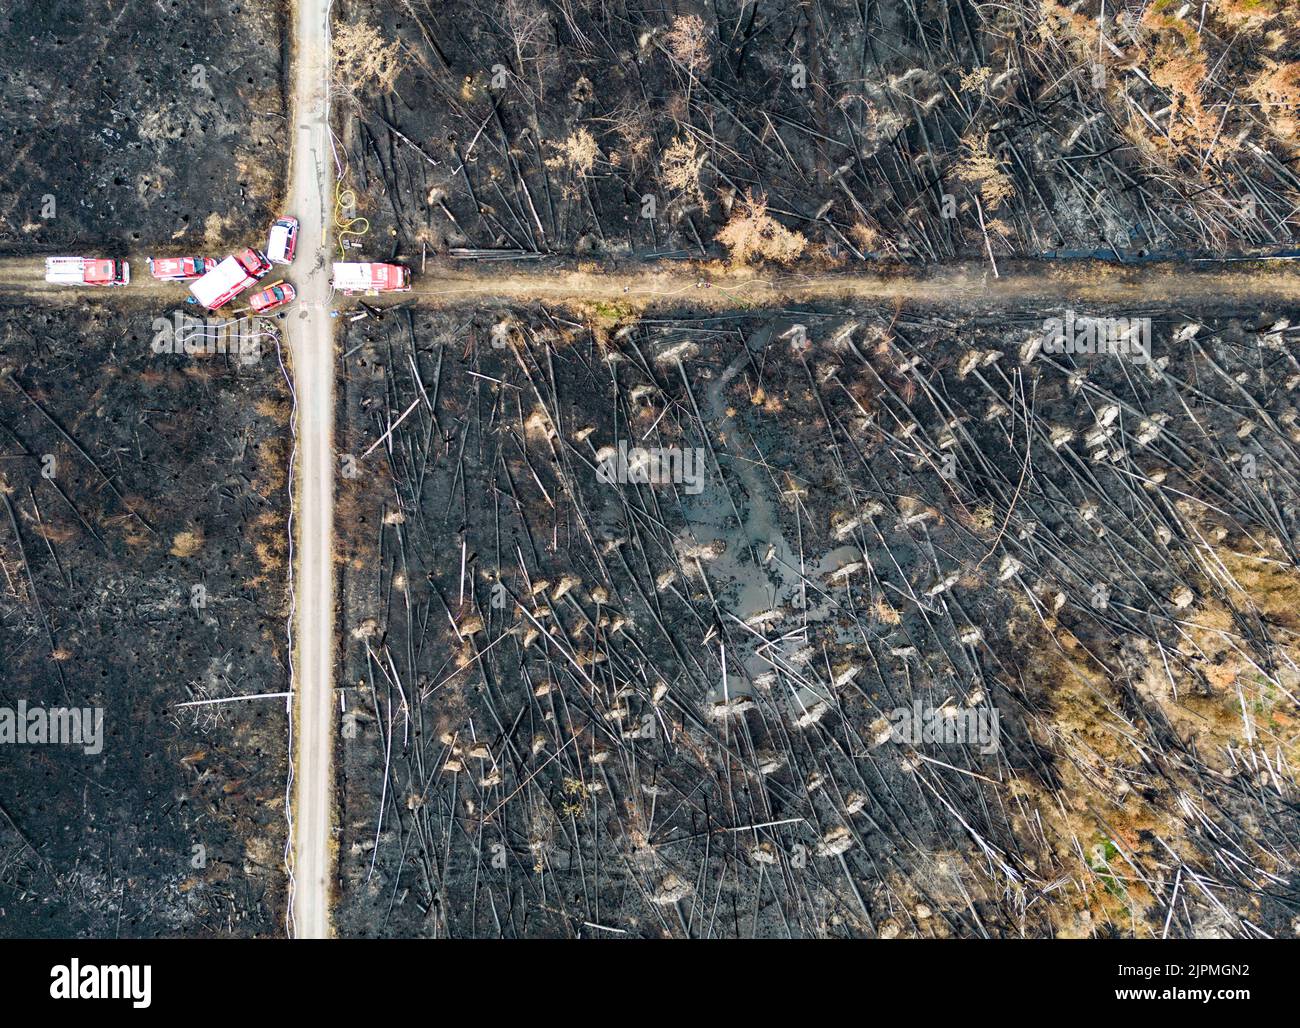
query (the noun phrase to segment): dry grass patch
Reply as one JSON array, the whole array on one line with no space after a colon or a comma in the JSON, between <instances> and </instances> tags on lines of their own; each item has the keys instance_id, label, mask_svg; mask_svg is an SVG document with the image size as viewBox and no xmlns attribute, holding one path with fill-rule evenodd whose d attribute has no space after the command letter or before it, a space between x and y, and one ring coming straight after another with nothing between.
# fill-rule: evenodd
<instances>
[{"instance_id":1,"label":"dry grass patch","mask_svg":"<svg viewBox=\"0 0 1300 1028\"><path fill-rule=\"evenodd\" d=\"M368 88L383 94L392 92L402 69L400 58L400 43L395 40L387 43L379 29L365 21L337 26L332 37L333 75L336 86L354 95Z\"/></svg>"},{"instance_id":2,"label":"dry grass patch","mask_svg":"<svg viewBox=\"0 0 1300 1028\"><path fill-rule=\"evenodd\" d=\"M744 264L760 258L789 263L801 255L807 245L803 234L785 228L767 213L766 197L760 193L757 197L748 192L741 203L736 207L727 223L718 234L718 239L728 248L733 263Z\"/></svg>"},{"instance_id":3,"label":"dry grass patch","mask_svg":"<svg viewBox=\"0 0 1300 1028\"><path fill-rule=\"evenodd\" d=\"M188 558L193 556L201 550L204 543L204 537L201 529L182 531L174 536L169 552L173 557Z\"/></svg>"}]
</instances>

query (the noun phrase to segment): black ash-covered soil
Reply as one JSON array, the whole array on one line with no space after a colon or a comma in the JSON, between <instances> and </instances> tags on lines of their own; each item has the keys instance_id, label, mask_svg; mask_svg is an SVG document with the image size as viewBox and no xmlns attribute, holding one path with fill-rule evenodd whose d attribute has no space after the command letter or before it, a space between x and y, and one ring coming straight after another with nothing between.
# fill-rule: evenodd
<instances>
[{"instance_id":1,"label":"black ash-covered soil","mask_svg":"<svg viewBox=\"0 0 1300 1028\"><path fill-rule=\"evenodd\" d=\"M349 59L341 70L335 110L350 177L371 230L363 244L375 258L446 249L708 259L735 253L725 230L752 194L781 228L803 238L802 256L837 263L890 256L913 264L965 257L1109 251L1129 255L1262 252L1294 245L1300 23L1292 6L1280 2L1129 6L1012 0L1001 4L765 0L664 6L630 1L550 4L527 0L393 4L351 0L336 6L336 39L350 31L371 64ZM801 245L783 236L778 255Z\"/></svg>"},{"instance_id":2,"label":"black ash-covered soil","mask_svg":"<svg viewBox=\"0 0 1300 1028\"><path fill-rule=\"evenodd\" d=\"M0 137L6 157L0 168L0 253L89 249L117 255L130 251L215 253L235 242L251 243L277 215L287 169L286 4L276 1L234 4L218 2L107 3L102 0L9 0L0 6Z\"/></svg>"},{"instance_id":3,"label":"black ash-covered soil","mask_svg":"<svg viewBox=\"0 0 1300 1028\"><path fill-rule=\"evenodd\" d=\"M61 310L9 306L0 313L0 555L0 707L102 707L104 721L102 753L67 745L0 744L0 937L112 937L282 934L288 724L283 698L184 709L177 703L287 690L285 549L288 393L273 345L248 365L224 356L164 356L153 352L156 310L96 304Z\"/></svg>"}]
</instances>

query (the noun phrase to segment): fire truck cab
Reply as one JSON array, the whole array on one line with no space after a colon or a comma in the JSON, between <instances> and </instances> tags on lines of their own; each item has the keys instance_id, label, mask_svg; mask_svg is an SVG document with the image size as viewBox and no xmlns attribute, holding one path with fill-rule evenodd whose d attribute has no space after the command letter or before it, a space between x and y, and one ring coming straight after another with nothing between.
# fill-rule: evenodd
<instances>
[{"instance_id":1,"label":"fire truck cab","mask_svg":"<svg viewBox=\"0 0 1300 1028\"><path fill-rule=\"evenodd\" d=\"M337 262L333 265L333 287L347 295L359 293L374 294L393 291L409 291L411 287L410 269L402 265L382 263L365 263Z\"/></svg>"},{"instance_id":2,"label":"fire truck cab","mask_svg":"<svg viewBox=\"0 0 1300 1028\"><path fill-rule=\"evenodd\" d=\"M266 256L259 251L249 248L227 258L190 285L190 293L208 310L217 310L236 297L270 271L272 266Z\"/></svg>"},{"instance_id":3,"label":"fire truck cab","mask_svg":"<svg viewBox=\"0 0 1300 1028\"><path fill-rule=\"evenodd\" d=\"M152 276L156 279L170 281L182 281L197 278L216 267L217 261L211 258L199 257L157 258L151 257L147 259Z\"/></svg>"},{"instance_id":4,"label":"fire truck cab","mask_svg":"<svg viewBox=\"0 0 1300 1028\"><path fill-rule=\"evenodd\" d=\"M129 263L123 260L74 257L48 257L45 261L45 281L52 283L70 285L110 286L125 286L130 282Z\"/></svg>"}]
</instances>

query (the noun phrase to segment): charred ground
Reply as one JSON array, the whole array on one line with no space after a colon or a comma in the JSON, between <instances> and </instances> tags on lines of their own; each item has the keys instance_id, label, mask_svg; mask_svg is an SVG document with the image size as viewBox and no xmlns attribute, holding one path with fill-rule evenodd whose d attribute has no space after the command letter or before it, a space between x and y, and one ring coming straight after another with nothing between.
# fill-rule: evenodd
<instances>
[{"instance_id":1,"label":"charred ground","mask_svg":"<svg viewBox=\"0 0 1300 1028\"><path fill-rule=\"evenodd\" d=\"M160 355L152 351L155 310L96 304L54 311L9 307L0 312L0 542L0 657L2 706L104 708L103 753L56 745L0 745L0 936L113 937L176 935L274 935L283 929L287 722L283 698L183 710L180 701L287 690L285 521L287 508L288 390L272 344L253 365L225 356Z\"/></svg>"},{"instance_id":2,"label":"charred ground","mask_svg":"<svg viewBox=\"0 0 1300 1028\"><path fill-rule=\"evenodd\" d=\"M277 0L233 5L212 0L128 4L89 0L5 0L0 7L0 130L7 156L0 174L0 252L48 252L90 246L120 254L145 246L157 252L214 252L238 240L246 245L277 215L286 170L285 5Z\"/></svg>"}]
</instances>

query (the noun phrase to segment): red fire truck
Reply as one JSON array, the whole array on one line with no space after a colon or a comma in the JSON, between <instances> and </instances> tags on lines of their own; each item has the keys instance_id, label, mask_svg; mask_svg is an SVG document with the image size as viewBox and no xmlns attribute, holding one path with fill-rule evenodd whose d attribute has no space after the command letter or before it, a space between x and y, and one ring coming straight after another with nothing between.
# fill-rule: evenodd
<instances>
[{"instance_id":1,"label":"red fire truck","mask_svg":"<svg viewBox=\"0 0 1300 1028\"><path fill-rule=\"evenodd\" d=\"M218 262L213 258L197 257L150 258L146 259L153 277L160 280L175 281L183 281L198 278L215 268Z\"/></svg>"},{"instance_id":2,"label":"red fire truck","mask_svg":"<svg viewBox=\"0 0 1300 1028\"><path fill-rule=\"evenodd\" d=\"M130 282L129 264L124 260L71 257L47 257L45 261L45 281L52 283L70 285L110 286L125 286Z\"/></svg>"},{"instance_id":3,"label":"red fire truck","mask_svg":"<svg viewBox=\"0 0 1300 1028\"><path fill-rule=\"evenodd\" d=\"M381 292L410 290L410 269L402 265L382 263L345 263L335 262L333 266L333 286L347 295L358 293L376 294Z\"/></svg>"},{"instance_id":4,"label":"red fire truck","mask_svg":"<svg viewBox=\"0 0 1300 1028\"><path fill-rule=\"evenodd\" d=\"M279 282L250 296L249 305L255 313L264 314L289 304L296 298L296 291L290 283Z\"/></svg>"}]
</instances>

